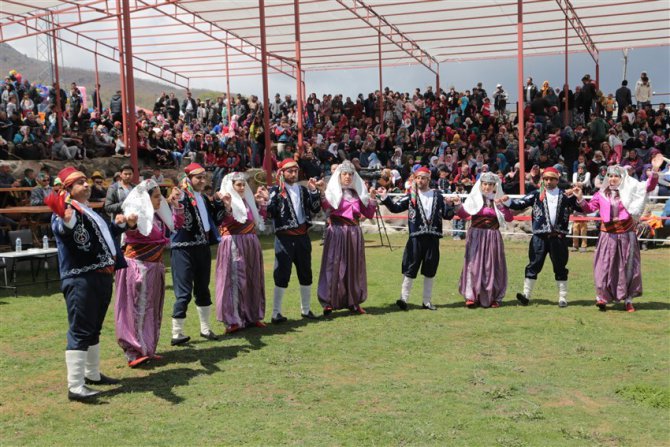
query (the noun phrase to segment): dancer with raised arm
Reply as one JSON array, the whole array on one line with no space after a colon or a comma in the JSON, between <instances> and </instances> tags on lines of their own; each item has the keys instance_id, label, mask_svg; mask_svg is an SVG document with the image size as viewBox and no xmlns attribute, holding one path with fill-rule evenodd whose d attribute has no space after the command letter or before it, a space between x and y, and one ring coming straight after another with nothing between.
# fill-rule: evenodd
<instances>
[{"instance_id":1,"label":"dancer with raised arm","mask_svg":"<svg viewBox=\"0 0 670 447\"><path fill-rule=\"evenodd\" d=\"M422 308L430 310L438 310L432 303L432 291L440 257L439 248L439 239L443 237L442 223L444 219L451 220L455 214L452 199L444 198L439 190L429 188L431 173L427 167L420 167L414 174L414 179L407 194L396 201L387 196L386 188L380 188L376 191L382 198L382 204L386 206L391 213L398 213L409 210L408 217L409 238L403 254L402 265L403 279L400 298L396 301L396 305L402 310L408 310L408 302L414 279L420 271L424 278L423 301Z\"/></svg>"},{"instance_id":2,"label":"dancer with raised arm","mask_svg":"<svg viewBox=\"0 0 670 447\"><path fill-rule=\"evenodd\" d=\"M364 182L351 162L345 160L334 172L324 190L325 194L321 202L322 208L330 212L329 224L326 233L318 287L318 298L323 308L324 315L328 317L334 310L348 309L353 313L364 314L365 312L361 305L367 298L367 276L363 233L359 225L361 217L372 218L375 214L377 204L374 198L376 191L372 187L369 194Z\"/></svg>"},{"instance_id":3,"label":"dancer with raised arm","mask_svg":"<svg viewBox=\"0 0 670 447\"><path fill-rule=\"evenodd\" d=\"M502 237L499 228L506 228L506 222L512 221L512 212L502 204L508 199L503 194L500 177L494 173L487 172L481 175L462 205L456 207L456 213L462 220L471 217L471 225L467 233L464 265L462 271L459 283L459 291L464 298L466 307L473 308L478 305L485 307L499 307L506 292L508 280L506 259ZM457 206L460 202L460 197L453 200Z\"/></svg>"},{"instance_id":4,"label":"dancer with raised arm","mask_svg":"<svg viewBox=\"0 0 670 447\"><path fill-rule=\"evenodd\" d=\"M262 249L255 229L264 230L265 203L268 197L266 188L260 187L255 196L248 184L244 173L235 172L224 176L219 190L228 213L219 227L221 238L217 251L216 266L216 290L215 295L217 319L226 325L226 333L230 334L249 326L265 327L263 321L265 314L265 280Z\"/></svg>"},{"instance_id":5,"label":"dancer with raised arm","mask_svg":"<svg viewBox=\"0 0 670 447\"><path fill-rule=\"evenodd\" d=\"M644 210L648 194L656 187L658 180L658 173L664 161L662 154L657 154L652 160L652 175L644 182L636 180L627 174L626 169L620 166L610 166L600 190L588 201L583 199L581 190L574 191L580 206L587 213L599 211L601 219L601 230L594 258L594 278L596 293L596 306L604 312L608 303L624 301L626 312L634 312L633 298L643 295L642 281L640 253L636 235L636 222Z\"/></svg>"},{"instance_id":6,"label":"dancer with raised arm","mask_svg":"<svg viewBox=\"0 0 670 447\"><path fill-rule=\"evenodd\" d=\"M144 180L129 193L122 205L123 214L127 216L138 215L137 228L126 232L125 237L124 254L128 267L116 272L116 289L115 322L117 342L124 351L129 367L134 368L152 359L158 360L162 357L156 354L160 333L165 295L165 266L163 262L163 251L170 241L169 235L184 224L183 206L179 202L182 193L175 187L167 200L162 196L159 185L153 180Z\"/></svg>"}]
</instances>

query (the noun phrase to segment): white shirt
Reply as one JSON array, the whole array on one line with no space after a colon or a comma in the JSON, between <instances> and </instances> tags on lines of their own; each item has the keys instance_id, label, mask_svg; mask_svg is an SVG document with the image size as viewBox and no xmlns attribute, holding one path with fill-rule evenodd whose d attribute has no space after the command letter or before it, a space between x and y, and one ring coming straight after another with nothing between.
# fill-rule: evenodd
<instances>
[{"instance_id":1,"label":"white shirt","mask_svg":"<svg viewBox=\"0 0 670 447\"><path fill-rule=\"evenodd\" d=\"M301 202L300 185L296 184L290 185L286 184L286 188L290 199L293 205L293 206L298 224L301 225L305 223L306 219Z\"/></svg>"},{"instance_id":2,"label":"white shirt","mask_svg":"<svg viewBox=\"0 0 670 447\"><path fill-rule=\"evenodd\" d=\"M552 227L555 226L557 213L558 200L560 192L559 188L555 188L552 190L546 190L546 196L549 213L550 222Z\"/></svg>"},{"instance_id":3,"label":"white shirt","mask_svg":"<svg viewBox=\"0 0 670 447\"><path fill-rule=\"evenodd\" d=\"M424 192L419 191L419 198L424 211L425 216L427 221L430 222L432 215L432 210L434 198L434 194L432 190L429 189L428 191Z\"/></svg>"},{"instance_id":4,"label":"white shirt","mask_svg":"<svg viewBox=\"0 0 670 447\"><path fill-rule=\"evenodd\" d=\"M209 232L210 228L210 225L207 211L202 194L198 192L194 192L197 204L197 208L203 224L203 228L205 232Z\"/></svg>"}]
</instances>

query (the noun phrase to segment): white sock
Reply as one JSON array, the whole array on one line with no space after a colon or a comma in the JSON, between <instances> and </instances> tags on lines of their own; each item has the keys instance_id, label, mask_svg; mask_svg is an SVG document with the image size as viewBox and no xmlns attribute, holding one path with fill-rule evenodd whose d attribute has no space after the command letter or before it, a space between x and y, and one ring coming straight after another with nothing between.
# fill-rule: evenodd
<instances>
[{"instance_id":1,"label":"white sock","mask_svg":"<svg viewBox=\"0 0 670 447\"><path fill-rule=\"evenodd\" d=\"M524 288L523 295L528 299L530 299L536 280L534 279L528 278L524 278Z\"/></svg>"},{"instance_id":2,"label":"white sock","mask_svg":"<svg viewBox=\"0 0 670 447\"><path fill-rule=\"evenodd\" d=\"M100 373L99 369L100 357L100 347L99 343L93 346L89 346L87 353L86 361L85 366L85 377L95 381L100 380Z\"/></svg>"},{"instance_id":3,"label":"white sock","mask_svg":"<svg viewBox=\"0 0 670 447\"><path fill-rule=\"evenodd\" d=\"M84 390L85 380L85 366L87 355L87 351L67 350L65 354L67 369L67 373L68 389L75 393L80 393Z\"/></svg>"},{"instance_id":4,"label":"white sock","mask_svg":"<svg viewBox=\"0 0 670 447\"><path fill-rule=\"evenodd\" d=\"M424 277L423 301L423 305L427 305L431 303L432 291L434 281L434 277Z\"/></svg>"},{"instance_id":5,"label":"white sock","mask_svg":"<svg viewBox=\"0 0 670 447\"><path fill-rule=\"evenodd\" d=\"M303 315L308 313L310 311L311 291L311 285L300 285L301 305L301 311Z\"/></svg>"},{"instance_id":6,"label":"white sock","mask_svg":"<svg viewBox=\"0 0 670 447\"><path fill-rule=\"evenodd\" d=\"M272 318L276 318L277 314L281 313L282 303L283 297L286 291L286 288L275 286L274 290L273 307Z\"/></svg>"},{"instance_id":7,"label":"white sock","mask_svg":"<svg viewBox=\"0 0 670 447\"><path fill-rule=\"evenodd\" d=\"M408 302L414 279L406 276L403 277L403 282L401 288L401 298L404 302Z\"/></svg>"},{"instance_id":8,"label":"white sock","mask_svg":"<svg viewBox=\"0 0 670 447\"><path fill-rule=\"evenodd\" d=\"M173 318L172 321L172 338L177 338L182 336L183 334L183 328L185 319L181 319Z\"/></svg>"},{"instance_id":9,"label":"white sock","mask_svg":"<svg viewBox=\"0 0 670 447\"><path fill-rule=\"evenodd\" d=\"M211 331L210 324L209 326L211 306L196 306L199 315L200 323L200 332L203 334L209 334Z\"/></svg>"},{"instance_id":10,"label":"white sock","mask_svg":"<svg viewBox=\"0 0 670 447\"><path fill-rule=\"evenodd\" d=\"M567 301L568 289L568 285L567 281L557 281L557 285L559 290L559 301Z\"/></svg>"}]
</instances>

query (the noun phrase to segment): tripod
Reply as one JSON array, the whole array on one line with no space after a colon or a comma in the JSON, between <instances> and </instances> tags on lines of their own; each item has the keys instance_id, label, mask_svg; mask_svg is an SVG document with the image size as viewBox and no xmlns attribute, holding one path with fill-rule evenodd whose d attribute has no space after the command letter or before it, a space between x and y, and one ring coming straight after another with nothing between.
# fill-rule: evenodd
<instances>
[{"instance_id":1,"label":"tripod","mask_svg":"<svg viewBox=\"0 0 670 447\"><path fill-rule=\"evenodd\" d=\"M392 247L385 223L382 218L379 205L377 202L375 213L375 216L378 228L380 239L381 246L384 246L384 242L382 232L382 228L386 237L389 249L392 251Z\"/></svg>"}]
</instances>

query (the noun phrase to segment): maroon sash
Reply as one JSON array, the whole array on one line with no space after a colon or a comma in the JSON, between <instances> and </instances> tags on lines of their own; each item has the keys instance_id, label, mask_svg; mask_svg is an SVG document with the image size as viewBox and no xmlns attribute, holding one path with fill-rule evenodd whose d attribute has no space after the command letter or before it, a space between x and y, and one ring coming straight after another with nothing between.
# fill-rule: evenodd
<instances>
[{"instance_id":1,"label":"maroon sash","mask_svg":"<svg viewBox=\"0 0 670 447\"><path fill-rule=\"evenodd\" d=\"M307 233L308 228L306 223L305 223L294 229L290 229L277 232L278 235L287 236L296 236L308 234Z\"/></svg>"},{"instance_id":2,"label":"maroon sash","mask_svg":"<svg viewBox=\"0 0 670 447\"><path fill-rule=\"evenodd\" d=\"M471 221L471 227L475 228L486 229L499 229L500 225L497 217L477 215L476 216L472 216Z\"/></svg>"},{"instance_id":3,"label":"maroon sash","mask_svg":"<svg viewBox=\"0 0 670 447\"><path fill-rule=\"evenodd\" d=\"M331 215L330 217L331 225L346 226L358 226L359 224L358 218L353 220L342 216Z\"/></svg>"},{"instance_id":4,"label":"maroon sash","mask_svg":"<svg viewBox=\"0 0 670 447\"><path fill-rule=\"evenodd\" d=\"M219 227L219 231L221 236L225 236L239 234L249 234L255 232L255 224L253 221L249 221L242 224L237 222L232 223L228 225Z\"/></svg>"},{"instance_id":5,"label":"maroon sash","mask_svg":"<svg viewBox=\"0 0 670 447\"><path fill-rule=\"evenodd\" d=\"M609 233L619 234L635 230L635 223L633 219L629 217L628 219L601 223L601 231Z\"/></svg>"}]
</instances>

